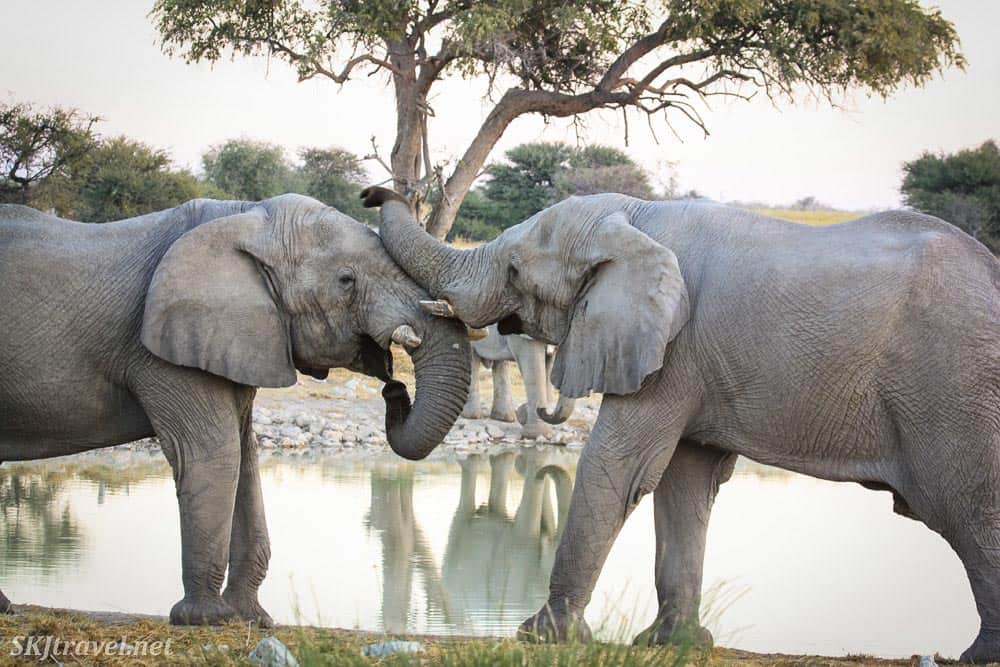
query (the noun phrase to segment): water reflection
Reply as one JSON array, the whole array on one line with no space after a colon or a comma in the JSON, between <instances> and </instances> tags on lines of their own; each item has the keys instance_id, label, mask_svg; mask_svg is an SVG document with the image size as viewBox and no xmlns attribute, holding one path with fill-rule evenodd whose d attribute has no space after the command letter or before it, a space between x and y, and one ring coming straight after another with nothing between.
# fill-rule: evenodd
<instances>
[{"instance_id":1,"label":"water reflection","mask_svg":"<svg viewBox=\"0 0 1000 667\"><path fill-rule=\"evenodd\" d=\"M62 490L67 482L67 474L48 471L37 472L13 471L0 471L0 528L2 532L4 557L0 563L0 573L5 577L16 576L26 568L50 575L58 571L61 565L72 563L83 546L82 531L71 510L69 503L62 498Z\"/></svg>"},{"instance_id":2,"label":"water reflection","mask_svg":"<svg viewBox=\"0 0 1000 667\"><path fill-rule=\"evenodd\" d=\"M389 632L413 631L412 600L414 578L420 581L428 615L462 634L494 634L505 631L535 610L546 600L549 574L567 511L572 484L569 469L570 458L553 451L530 449L520 453L506 452L489 456L488 461L477 455L460 461L460 483L457 501L440 567L413 507L413 470L375 469L371 476L371 508L365 524L380 536L382 556L382 625ZM516 473L521 479L520 499L513 512L509 511L511 479ZM486 502L477 501L477 484L485 467L489 472Z\"/></svg>"},{"instance_id":3,"label":"water reflection","mask_svg":"<svg viewBox=\"0 0 1000 667\"><path fill-rule=\"evenodd\" d=\"M458 461L427 461L413 464L389 457L375 461L322 457L310 452L264 459L261 468L274 556L260 599L280 623L302 622L379 631L507 636L546 599L548 577L567 511L576 462L574 456L556 448L531 448ZM956 656L975 633L977 618L960 561L941 539L918 523L892 515L890 495L744 465L721 491L710 526L705 571L706 586L748 592L741 599L726 603L709 627L723 644L763 652L839 654L853 652L900 656L938 651ZM4 538L0 545L0 586L15 603L164 614L181 595L179 533L175 495L169 467L157 456L129 462L46 462L0 467L0 517ZM603 637L618 637L623 625L636 632L654 618L652 511L645 501L627 522L610 555L587 612L588 621Z\"/></svg>"}]
</instances>

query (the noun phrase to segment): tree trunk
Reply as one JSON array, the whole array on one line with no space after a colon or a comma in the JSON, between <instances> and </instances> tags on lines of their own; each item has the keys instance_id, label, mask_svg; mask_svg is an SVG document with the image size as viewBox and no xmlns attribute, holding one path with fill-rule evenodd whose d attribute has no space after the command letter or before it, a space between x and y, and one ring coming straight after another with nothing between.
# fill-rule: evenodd
<instances>
[{"instance_id":1,"label":"tree trunk","mask_svg":"<svg viewBox=\"0 0 1000 667\"><path fill-rule=\"evenodd\" d=\"M443 239L451 228L457 215L461 203L479 174L490 152L511 122L519 116L528 113L539 113L556 117L566 117L611 104L621 104L627 101L629 93L609 90L595 90L577 95L514 88L507 91L488 116L445 185L441 201L433 212L426 226L428 232L438 239Z\"/></svg>"},{"instance_id":2,"label":"tree trunk","mask_svg":"<svg viewBox=\"0 0 1000 667\"><path fill-rule=\"evenodd\" d=\"M421 154L423 134L423 116L425 103L417 87L416 64L413 49L404 41L388 42L389 60L398 71L392 74L396 100L396 112L397 122L395 142L390 155L390 163L394 185L394 190L412 201L416 192L416 185L421 176Z\"/></svg>"},{"instance_id":3,"label":"tree trunk","mask_svg":"<svg viewBox=\"0 0 1000 667\"><path fill-rule=\"evenodd\" d=\"M437 239L444 239L454 222L461 204L475 180L479 175L490 152L511 122L527 109L522 110L515 91L508 91L490 113L445 184L441 199L428 220L426 230Z\"/></svg>"}]
</instances>

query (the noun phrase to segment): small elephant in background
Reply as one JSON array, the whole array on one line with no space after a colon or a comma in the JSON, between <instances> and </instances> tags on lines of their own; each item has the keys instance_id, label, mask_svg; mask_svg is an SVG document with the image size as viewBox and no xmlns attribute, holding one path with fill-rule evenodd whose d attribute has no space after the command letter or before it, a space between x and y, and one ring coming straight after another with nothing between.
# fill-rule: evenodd
<instances>
[{"instance_id":1,"label":"small elephant in background","mask_svg":"<svg viewBox=\"0 0 1000 667\"><path fill-rule=\"evenodd\" d=\"M492 369L493 395L489 418L510 423L516 418L522 426L522 439L543 439L551 436L551 424L558 424L567 420L572 413L575 405L574 399L560 396L554 409L550 413L546 407L555 399L555 389L548 380L553 358L547 344L521 334L501 335L494 324L487 328L487 337L472 342L472 370L469 397L462 412L463 417L476 419L484 416L479 389L478 368L480 364ZM516 362L525 388L526 402L514 410L510 372L511 362Z\"/></svg>"}]
</instances>

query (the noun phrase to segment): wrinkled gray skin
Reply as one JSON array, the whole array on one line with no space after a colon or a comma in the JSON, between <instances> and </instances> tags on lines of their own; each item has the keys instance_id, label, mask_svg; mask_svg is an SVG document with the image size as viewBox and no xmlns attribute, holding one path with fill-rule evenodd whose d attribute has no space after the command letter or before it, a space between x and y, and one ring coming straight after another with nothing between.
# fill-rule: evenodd
<instances>
[{"instance_id":1,"label":"wrinkled gray skin","mask_svg":"<svg viewBox=\"0 0 1000 667\"><path fill-rule=\"evenodd\" d=\"M172 623L212 624L235 618L272 623L256 597L270 558L251 417L256 386L289 386L296 381L296 368L321 378L330 367L344 367L388 380L391 374L390 336L397 326L408 323L424 342L412 352L419 395L411 410L405 388L393 381L385 386L389 443L403 456L420 459L444 438L465 403L469 379L469 350L462 326L423 315L415 303L425 294L389 259L377 235L365 226L310 198L287 195L260 202L191 201L179 207L129 220L98 225L61 220L21 206L0 207L0 460L22 460L64 455L157 435L174 472L180 513L184 597L170 612ZM219 594L228 567L227 587Z\"/></svg>"},{"instance_id":2,"label":"wrinkled gray skin","mask_svg":"<svg viewBox=\"0 0 1000 667\"><path fill-rule=\"evenodd\" d=\"M553 568L548 606L522 625L521 635L545 638L590 637L582 615L609 550L626 517L645 493L654 492L657 541L656 583L661 613L640 641L666 642L691 626L707 641L710 635L697 625L706 525L718 485L730 476L735 455L830 480L851 481L894 494L896 512L918 519L947 539L964 563L982 622L979 634L961 658L966 661L1000 660L1000 263L980 244L942 220L907 211L885 212L821 229L798 225L715 204L643 201L615 194L572 198L546 209L478 249L460 252L436 241L415 225L405 205L381 190L369 193L369 204L383 201L381 234L388 250L405 270L472 327L499 321L501 333L519 331L559 346L551 380L563 394L577 398L592 390L605 393L599 416L580 461L567 525Z\"/></svg>"},{"instance_id":3,"label":"wrinkled gray skin","mask_svg":"<svg viewBox=\"0 0 1000 667\"><path fill-rule=\"evenodd\" d=\"M574 408L574 399L560 397L552 413L548 412L546 406L553 398L554 390L548 379L553 357L547 353L548 345L521 334L500 335L495 325L489 325L486 338L472 342L472 372L469 396L461 416L468 418L483 418L479 388L478 375L475 371L480 363L492 369L493 393L491 410L489 415L491 419L510 422L516 418L522 425L522 438L529 439L545 438L551 435L550 424L560 424L570 417ZM525 388L526 402L514 410L510 379L510 364L516 361Z\"/></svg>"}]
</instances>

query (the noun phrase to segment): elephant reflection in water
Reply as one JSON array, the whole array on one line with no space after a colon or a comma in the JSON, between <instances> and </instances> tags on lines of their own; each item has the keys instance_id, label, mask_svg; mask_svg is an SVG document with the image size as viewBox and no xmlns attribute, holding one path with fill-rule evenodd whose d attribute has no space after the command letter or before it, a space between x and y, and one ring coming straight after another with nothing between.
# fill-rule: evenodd
<instances>
[{"instance_id":1,"label":"elephant reflection in water","mask_svg":"<svg viewBox=\"0 0 1000 667\"><path fill-rule=\"evenodd\" d=\"M439 609L446 619L450 619L441 589L439 569L427 538L413 516L413 467L410 463L396 466L375 468L371 475L371 509L366 519L366 526L380 535L382 547L382 608L383 630L387 632L405 632L409 626L410 603L414 569L420 573L427 599L427 610Z\"/></svg>"},{"instance_id":2,"label":"elephant reflection in water","mask_svg":"<svg viewBox=\"0 0 1000 667\"><path fill-rule=\"evenodd\" d=\"M451 525L442 571L443 586L453 606L471 623L488 622L490 627L475 628L493 633L513 628L522 614L538 607L547 597L549 575L568 507L572 483L561 456L551 450L535 449L516 454L509 452L489 457L490 483L487 503L479 507L476 502L476 485L483 460L471 457L462 462L462 482L459 503ZM515 470L523 476L523 490L516 510L512 516L508 510L508 492L512 474ZM557 511L553 510L551 489L554 485Z\"/></svg>"},{"instance_id":3,"label":"elephant reflection in water","mask_svg":"<svg viewBox=\"0 0 1000 667\"><path fill-rule=\"evenodd\" d=\"M383 629L388 632L412 631L411 598L414 571L418 574L425 594L428 620L442 619L446 627L438 629L466 634L498 633L513 629L525 611L535 608L546 599L549 574L569 505L572 457L558 450L532 449L517 453L507 452L489 457L490 485L486 504L479 506L476 500L477 479L486 462L479 455L462 460L460 492L440 570L426 537L414 517L412 505L413 479L410 466L390 477L383 471L372 472L372 508L367 524L380 532L383 556L382 595ZM523 475L523 491L513 516L508 510L508 493L513 472Z\"/></svg>"}]
</instances>

